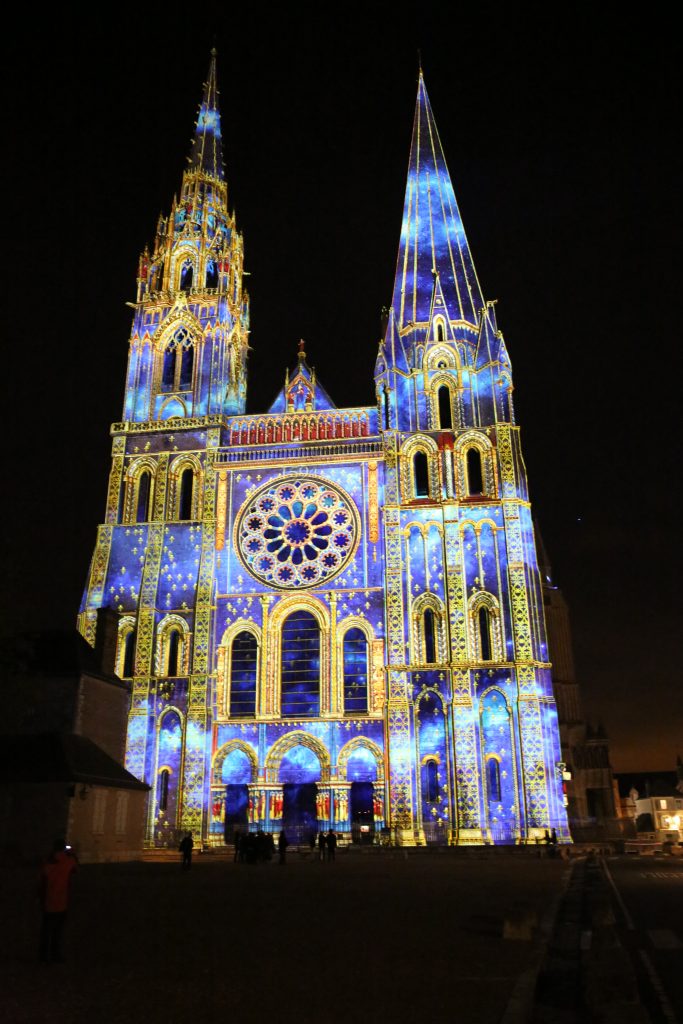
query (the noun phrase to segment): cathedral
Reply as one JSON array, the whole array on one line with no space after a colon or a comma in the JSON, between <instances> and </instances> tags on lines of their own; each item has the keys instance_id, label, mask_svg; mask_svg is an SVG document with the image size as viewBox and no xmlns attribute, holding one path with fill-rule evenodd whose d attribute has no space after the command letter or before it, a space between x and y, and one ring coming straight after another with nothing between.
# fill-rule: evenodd
<instances>
[{"instance_id":1,"label":"cathedral","mask_svg":"<svg viewBox=\"0 0 683 1024\"><path fill-rule=\"evenodd\" d=\"M333 828L343 840L454 845L536 842L554 827L561 842L568 840L559 732L544 618L543 596L523 457L513 408L511 363L492 303L483 299L422 75L419 80L394 286L367 406L339 409L308 363L303 343L271 407L261 413L246 413L250 299L244 287L244 242L228 206L214 52L204 89L187 169L167 217L160 216L153 244L140 256L122 419L112 425L112 456L105 519L100 525L79 618L79 631L95 646L99 608L110 608L117 616L116 673L131 684L125 767L149 786L146 844L169 847L185 829L205 846L222 845L240 828L307 837Z\"/></svg>"}]
</instances>

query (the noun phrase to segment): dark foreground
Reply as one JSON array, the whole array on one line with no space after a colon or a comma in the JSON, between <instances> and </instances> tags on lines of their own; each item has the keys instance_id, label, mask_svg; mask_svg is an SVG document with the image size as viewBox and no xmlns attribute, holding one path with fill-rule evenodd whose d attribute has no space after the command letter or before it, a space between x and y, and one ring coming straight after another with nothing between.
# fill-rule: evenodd
<instances>
[{"instance_id":1,"label":"dark foreground","mask_svg":"<svg viewBox=\"0 0 683 1024\"><path fill-rule=\"evenodd\" d=\"M323 864L291 853L284 868L273 862L250 867L212 856L196 858L190 873L183 873L175 862L84 866L77 877L66 933L66 964L45 966L37 962L39 919L35 872L25 869L4 872L3 894L1 1017L12 1024L40 1024L44 1022L162 1022L220 1020L325 1022L346 1020L498 1022L508 1012L517 981L538 958L538 940L503 938L505 919L523 936L531 914L542 920L559 891L567 867L561 862L532 856L530 851L494 859L396 851L340 853L335 863Z\"/></svg>"}]
</instances>

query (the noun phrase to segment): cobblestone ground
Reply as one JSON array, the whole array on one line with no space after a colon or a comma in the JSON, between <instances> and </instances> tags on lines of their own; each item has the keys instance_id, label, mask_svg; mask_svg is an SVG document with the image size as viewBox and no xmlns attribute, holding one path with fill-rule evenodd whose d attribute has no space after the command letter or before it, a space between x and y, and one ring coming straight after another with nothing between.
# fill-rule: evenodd
<instances>
[{"instance_id":1,"label":"cobblestone ground","mask_svg":"<svg viewBox=\"0 0 683 1024\"><path fill-rule=\"evenodd\" d=\"M344 1020L498 1022L519 976L536 955L532 941L503 939L503 920L535 911L541 917L559 890L564 864L534 856L531 850L512 850L490 859L470 850L405 855L402 851L338 852L336 863L323 864L292 852L283 868L276 861L251 867L213 856L197 857L190 872L183 873L175 861L83 866L76 879L67 927L64 964L47 966L37 963L38 915L36 872L22 868L3 872L2 985L0 989L0 1017L9 1024L180 1022L217 1020L326 1022Z\"/></svg>"}]
</instances>

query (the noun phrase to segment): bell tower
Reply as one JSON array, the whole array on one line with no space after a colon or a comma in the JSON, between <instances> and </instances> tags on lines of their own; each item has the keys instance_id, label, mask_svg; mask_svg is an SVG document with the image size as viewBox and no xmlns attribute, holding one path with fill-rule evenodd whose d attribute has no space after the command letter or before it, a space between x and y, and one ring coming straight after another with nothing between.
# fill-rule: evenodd
<instances>
[{"instance_id":1,"label":"bell tower","mask_svg":"<svg viewBox=\"0 0 683 1024\"><path fill-rule=\"evenodd\" d=\"M228 205L228 189L224 174L221 125L216 80L216 53L212 51L209 72L199 109L191 150L179 194L174 196L168 216L159 216L154 243L140 255L123 416L125 421L144 422L241 413L245 410L249 321L249 298L243 287L244 244Z\"/></svg>"}]
</instances>

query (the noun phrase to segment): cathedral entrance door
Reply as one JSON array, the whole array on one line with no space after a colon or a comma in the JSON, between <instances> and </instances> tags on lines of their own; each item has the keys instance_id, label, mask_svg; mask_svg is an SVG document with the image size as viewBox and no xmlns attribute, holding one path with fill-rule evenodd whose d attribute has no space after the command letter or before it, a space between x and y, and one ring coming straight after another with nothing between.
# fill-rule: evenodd
<instances>
[{"instance_id":1,"label":"cathedral entrance door","mask_svg":"<svg viewBox=\"0 0 683 1024\"><path fill-rule=\"evenodd\" d=\"M249 792L247 784L229 784L226 788L225 819L225 834L226 842L233 842L235 831L247 832L248 826L248 812Z\"/></svg>"},{"instance_id":2,"label":"cathedral entrance door","mask_svg":"<svg viewBox=\"0 0 683 1024\"><path fill-rule=\"evenodd\" d=\"M352 840L356 843L372 843L374 836L374 786L373 782L353 781L350 788L350 811L352 834Z\"/></svg>"},{"instance_id":3,"label":"cathedral entrance door","mask_svg":"<svg viewBox=\"0 0 683 1024\"><path fill-rule=\"evenodd\" d=\"M308 843L311 833L317 833L317 814L316 809L317 787L316 783L285 783L283 787L283 814L282 823L290 843Z\"/></svg>"}]
</instances>

